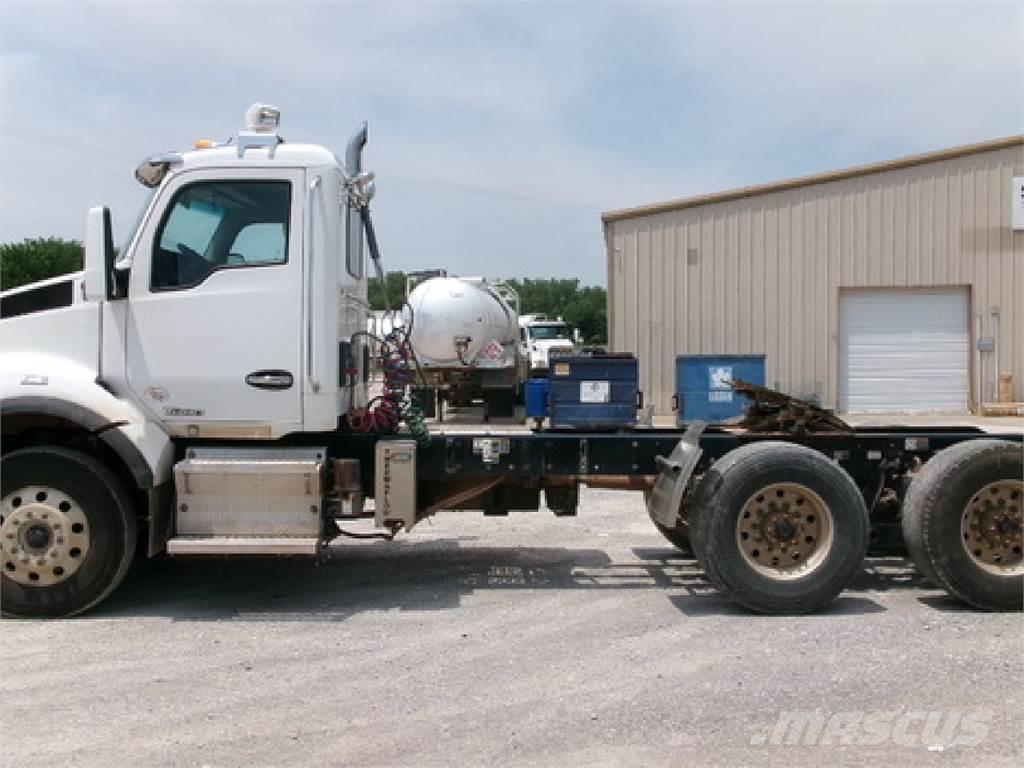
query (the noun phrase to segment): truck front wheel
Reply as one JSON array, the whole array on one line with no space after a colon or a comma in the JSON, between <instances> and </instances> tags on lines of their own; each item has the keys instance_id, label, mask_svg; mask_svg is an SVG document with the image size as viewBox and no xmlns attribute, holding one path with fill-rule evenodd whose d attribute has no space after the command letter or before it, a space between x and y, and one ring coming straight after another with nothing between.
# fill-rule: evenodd
<instances>
[{"instance_id":1,"label":"truck front wheel","mask_svg":"<svg viewBox=\"0 0 1024 768\"><path fill-rule=\"evenodd\" d=\"M3 457L0 496L0 607L5 615L24 617L56 617L80 614L105 598L125 576L135 550L137 524L130 500L116 477L103 464L78 451L52 447L34 447L15 451Z\"/></svg>"},{"instance_id":2,"label":"truck front wheel","mask_svg":"<svg viewBox=\"0 0 1024 768\"><path fill-rule=\"evenodd\" d=\"M727 454L713 465L698 485L691 511L690 533L695 555L711 582L734 601L753 611L770 614L802 614L817 611L829 604L853 578L865 556L868 540L868 514L860 491L847 473L818 452L802 446L779 442L749 444Z\"/></svg>"},{"instance_id":3,"label":"truck front wheel","mask_svg":"<svg viewBox=\"0 0 1024 768\"><path fill-rule=\"evenodd\" d=\"M1008 441L983 439L964 442L943 450L927 462L911 483L903 507L902 525L905 543L918 569L937 586L972 606L985 610L1021 610L1024 590L1024 454L1020 445Z\"/></svg>"}]
</instances>

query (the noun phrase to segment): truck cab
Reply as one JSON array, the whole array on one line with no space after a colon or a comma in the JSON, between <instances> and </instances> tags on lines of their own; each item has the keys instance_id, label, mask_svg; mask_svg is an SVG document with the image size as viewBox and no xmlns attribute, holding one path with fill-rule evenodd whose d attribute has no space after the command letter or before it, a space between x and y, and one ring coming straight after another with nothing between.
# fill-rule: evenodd
<instances>
[{"instance_id":1,"label":"truck cab","mask_svg":"<svg viewBox=\"0 0 1024 768\"><path fill-rule=\"evenodd\" d=\"M368 135L365 123L349 141L344 162L323 146L287 143L278 133L280 112L266 105L254 105L237 135L223 143L199 141L192 150L155 155L139 165L135 177L151 191L121 248L115 253L109 211L97 207L88 214L84 271L4 293L0 340L0 389L6 474L27 472L36 498L31 509L23 493L0 500L6 574L3 599L6 609L38 597L29 588L39 581L68 585L84 573L61 531L88 524L81 516L86 497L101 497L145 510L131 525L149 527L149 551L159 551L179 525L168 519L175 464L179 463L182 441L246 441L247 445L278 444L289 436L337 430L344 414L367 406L370 362L367 287L363 215L373 191L372 175L362 171L362 152ZM49 474L82 473L81 499L50 481ZM31 466L18 452L35 451Z\"/></svg>"},{"instance_id":2,"label":"truck cab","mask_svg":"<svg viewBox=\"0 0 1024 768\"><path fill-rule=\"evenodd\" d=\"M576 345L576 335L568 324L560 317L550 318L542 314L521 315L519 320L520 334L520 344L523 356L529 360L530 377L547 377L551 358L572 355Z\"/></svg>"}]
</instances>

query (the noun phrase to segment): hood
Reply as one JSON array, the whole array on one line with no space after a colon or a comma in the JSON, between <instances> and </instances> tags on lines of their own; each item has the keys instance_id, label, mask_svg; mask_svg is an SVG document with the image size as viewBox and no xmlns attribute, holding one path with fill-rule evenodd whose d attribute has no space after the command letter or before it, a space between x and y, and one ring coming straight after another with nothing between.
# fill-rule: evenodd
<instances>
[{"instance_id":1,"label":"hood","mask_svg":"<svg viewBox=\"0 0 1024 768\"><path fill-rule=\"evenodd\" d=\"M98 371L101 303L83 300L81 288L83 273L74 273L25 286L0 294L3 319L0 323L0 368L13 368L26 374L50 375L53 368L70 362L91 371ZM42 365L36 358L46 358L48 364Z\"/></svg>"}]
</instances>

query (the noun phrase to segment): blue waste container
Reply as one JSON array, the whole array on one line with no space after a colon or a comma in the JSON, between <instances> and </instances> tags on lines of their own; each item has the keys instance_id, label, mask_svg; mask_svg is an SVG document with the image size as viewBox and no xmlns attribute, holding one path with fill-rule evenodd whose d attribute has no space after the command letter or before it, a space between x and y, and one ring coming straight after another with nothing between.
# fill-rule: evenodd
<instances>
[{"instance_id":1,"label":"blue waste container","mask_svg":"<svg viewBox=\"0 0 1024 768\"><path fill-rule=\"evenodd\" d=\"M610 430L632 427L636 425L636 411L641 402L638 386L638 362L633 355L594 355L557 358L550 363L548 405L551 426L555 428Z\"/></svg>"},{"instance_id":2,"label":"blue waste container","mask_svg":"<svg viewBox=\"0 0 1024 768\"><path fill-rule=\"evenodd\" d=\"M528 418L543 419L548 415L548 408L547 404L549 384L548 378L532 378L527 380L525 390L525 415Z\"/></svg>"},{"instance_id":3,"label":"blue waste container","mask_svg":"<svg viewBox=\"0 0 1024 768\"><path fill-rule=\"evenodd\" d=\"M742 415L748 402L745 397L732 391L729 382L735 379L763 386L765 382L765 355L681 355L676 358L676 371L677 423L681 425L699 420L711 423L717 423Z\"/></svg>"}]
</instances>

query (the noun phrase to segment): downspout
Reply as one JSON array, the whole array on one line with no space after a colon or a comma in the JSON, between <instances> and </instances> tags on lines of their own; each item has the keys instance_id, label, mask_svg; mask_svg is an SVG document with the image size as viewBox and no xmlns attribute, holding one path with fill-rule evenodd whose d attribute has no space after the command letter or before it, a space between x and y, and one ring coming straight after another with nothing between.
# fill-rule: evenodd
<instances>
[{"instance_id":1,"label":"downspout","mask_svg":"<svg viewBox=\"0 0 1024 768\"><path fill-rule=\"evenodd\" d=\"M992 318L993 328L993 358L994 362L993 385L993 402L998 402L998 385L1000 373L999 358L1000 336L999 332L1000 328L1000 311L998 306L993 306L990 313Z\"/></svg>"},{"instance_id":2,"label":"downspout","mask_svg":"<svg viewBox=\"0 0 1024 768\"><path fill-rule=\"evenodd\" d=\"M976 342L975 344L976 350L975 393L976 403L976 415L981 416L983 413L983 359L982 344L983 322L983 315L979 312L976 316Z\"/></svg>"}]
</instances>

